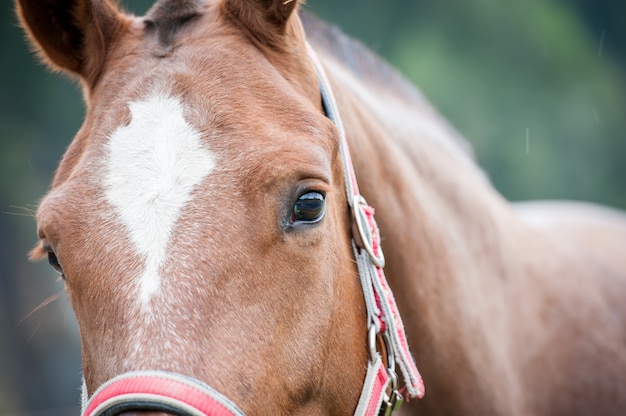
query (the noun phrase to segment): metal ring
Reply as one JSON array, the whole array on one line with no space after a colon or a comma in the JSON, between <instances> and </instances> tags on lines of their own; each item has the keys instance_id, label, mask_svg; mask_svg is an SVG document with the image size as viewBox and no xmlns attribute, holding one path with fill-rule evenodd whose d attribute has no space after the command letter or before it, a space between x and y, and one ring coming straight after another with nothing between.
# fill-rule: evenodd
<instances>
[{"instance_id":1,"label":"metal ring","mask_svg":"<svg viewBox=\"0 0 626 416\"><path fill-rule=\"evenodd\" d=\"M375 361L377 353L377 346L376 339L377 335L376 328L373 324L369 326L368 335L368 349L370 361L372 363Z\"/></svg>"},{"instance_id":2,"label":"metal ring","mask_svg":"<svg viewBox=\"0 0 626 416\"><path fill-rule=\"evenodd\" d=\"M373 248L372 233L366 234L364 227L362 223L363 220L367 221L367 217L363 209L368 206L365 198L359 194L354 196L352 205L354 220L356 223L359 234L363 247L367 252L372 262L380 268L384 268L385 264L385 258L382 249L379 243L379 252L378 257L374 252ZM366 237L370 235L370 239Z\"/></svg>"},{"instance_id":3,"label":"metal ring","mask_svg":"<svg viewBox=\"0 0 626 416\"><path fill-rule=\"evenodd\" d=\"M382 334L382 338L385 345L385 350L387 362L387 368L388 372L393 372L395 377L396 360L395 362L395 354L390 338L388 331L386 331ZM396 382L397 384L397 379Z\"/></svg>"}]
</instances>

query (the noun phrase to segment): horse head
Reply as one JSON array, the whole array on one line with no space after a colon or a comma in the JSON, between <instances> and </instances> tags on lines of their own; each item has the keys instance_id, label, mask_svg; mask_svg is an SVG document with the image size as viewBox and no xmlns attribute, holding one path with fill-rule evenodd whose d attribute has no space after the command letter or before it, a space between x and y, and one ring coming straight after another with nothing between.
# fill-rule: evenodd
<instances>
[{"instance_id":1,"label":"horse head","mask_svg":"<svg viewBox=\"0 0 626 416\"><path fill-rule=\"evenodd\" d=\"M32 258L46 258L61 273L79 325L83 355L84 393L87 398L109 380L128 372L156 370L183 375L211 386L248 414L353 414L366 374L367 357L365 308L351 248L351 216L345 193L337 127L323 113L316 71L307 52L296 0L228 1L161 0L142 19L123 13L111 1L18 1L18 13L36 49L50 66L75 76L81 81L87 106L85 120L58 167L50 191L42 201L37 216L39 241Z\"/></svg>"}]
</instances>

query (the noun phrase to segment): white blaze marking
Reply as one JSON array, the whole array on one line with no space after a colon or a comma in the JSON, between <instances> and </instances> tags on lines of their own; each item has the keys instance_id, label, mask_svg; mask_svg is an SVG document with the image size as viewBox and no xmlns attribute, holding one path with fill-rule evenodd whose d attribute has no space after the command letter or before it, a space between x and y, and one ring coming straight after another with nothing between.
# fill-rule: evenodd
<instances>
[{"instance_id":1,"label":"white blaze marking","mask_svg":"<svg viewBox=\"0 0 626 416\"><path fill-rule=\"evenodd\" d=\"M107 199L115 208L127 230L138 254L145 258L144 269L139 281L139 299L145 306L161 286L160 267L166 257L166 250L174 226L181 210L188 202L192 191L215 167L215 157L201 143L201 133L185 120L181 103L178 99L160 95L154 95L145 100L130 103L131 121L128 126L121 126L113 132L107 145L108 154L105 186Z\"/></svg>"}]
</instances>

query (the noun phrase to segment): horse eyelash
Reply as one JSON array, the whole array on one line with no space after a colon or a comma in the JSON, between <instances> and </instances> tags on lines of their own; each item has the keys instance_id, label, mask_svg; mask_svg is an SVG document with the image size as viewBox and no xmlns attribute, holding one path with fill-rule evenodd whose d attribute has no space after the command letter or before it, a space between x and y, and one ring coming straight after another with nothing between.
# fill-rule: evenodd
<instances>
[{"instance_id":1,"label":"horse eyelash","mask_svg":"<svg viewBox=\"0 0 626 416\"><path fill-rule=\"evenodd\" d=\"M38 242L36 246L29 252L29 260L35 262L39 261L45 258L47 254L46 250L43 247L42 243Z\"/></svg>"}]
</instances>

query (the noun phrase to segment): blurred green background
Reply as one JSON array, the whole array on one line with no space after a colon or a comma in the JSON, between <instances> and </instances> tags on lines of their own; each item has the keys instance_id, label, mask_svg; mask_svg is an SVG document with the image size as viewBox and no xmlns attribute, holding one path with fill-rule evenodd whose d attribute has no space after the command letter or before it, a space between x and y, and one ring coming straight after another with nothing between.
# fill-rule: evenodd
<instances>
[{"instance_id":1,"label":"blurred green background","mask_svg":"<svg viewBox=\"0 0 626 416\"><path fill-rule=\"evenodd\" d=\"M343 0L310 0L305 7L362 41L408 76L473 145L478 159L499 191L509 199L565 198L590 200L626 209L626 188L626 2L619 0L477 0L403 1ZM32 213L48 185L57 162L80 125L84 110L78 85L64 77L48 72L29 52L8 0L0 6L0 261L3 266L0 277L0 415L41 416L78 415L80 364L78 337L71 309L54 274L46 264L28 264L26 254L37 238ZM129 0L122 3L136 14L144 14L150 1ZM39 304L58 293L60 298L38 309Z\"/></svg>"}]
</instances>

